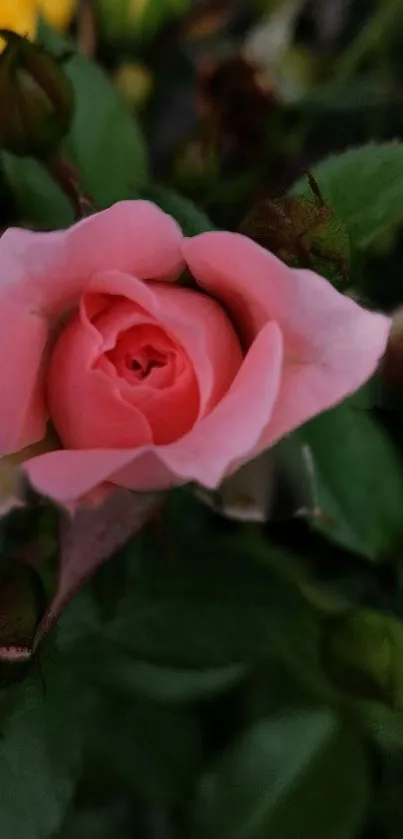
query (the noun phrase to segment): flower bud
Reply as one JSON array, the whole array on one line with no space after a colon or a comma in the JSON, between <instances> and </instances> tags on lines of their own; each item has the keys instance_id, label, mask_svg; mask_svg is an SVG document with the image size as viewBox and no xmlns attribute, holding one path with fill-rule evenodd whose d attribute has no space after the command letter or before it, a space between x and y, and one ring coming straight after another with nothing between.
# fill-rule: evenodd
<instances>
[{"instance_id":1,"label":"flower bud","mask_svg":"<svg viewBox=\"0 0 403 839\"><path fill-rule=\"evenodd\" d=\"M0 57L0 147L20 156L29 155L46 159L55 152L61 140L69 129L74 109L74 95L71 83L60 64L50 53L13 32L6 30L0 30L0 34L7 42L6 48Z\"/></svg>"},{"instance_id":2,"label":"flower bud","mask_svg":"<svg viewBox=\"0 0 403 839\"><path fill-rule=\"evenodd\" d=\"M347 228L334 208L323 199L313 178L308 175L313 196L286 196L274 200L263 199L254 206L242 223L239 231L274 253L291 267L308 268L326 277L337 287L342 290L348 286L350 267L350 244Z\"/></svg>"}]
</instances>

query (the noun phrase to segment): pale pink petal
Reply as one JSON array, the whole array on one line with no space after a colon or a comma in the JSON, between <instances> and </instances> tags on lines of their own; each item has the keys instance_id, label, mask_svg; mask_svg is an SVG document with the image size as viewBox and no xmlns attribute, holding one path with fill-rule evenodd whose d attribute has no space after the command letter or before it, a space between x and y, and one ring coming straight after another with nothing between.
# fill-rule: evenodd
<instances>
[{"instance_id":1,"label":"pale pink petal","mask_svg":"<svg viewBox=\"0 0 403 839\"><path fill-rule=\"evenodd\" d=\"M268 320L276 320L283 326L284 317L288 310L295 313L295 302L289 299L292 292L290 285L290 269L273 255L243 235L235 233L214 231L183 240L182 249L188 268L202 289L212 295L226 306L235 319L245 343L249 344Z\"/></svg>"},{"instance_id":2,"label":"pale pink petal","mask_svg":"<svg viewBox=\"0 0 403 839\"><path fill-rule=\"evenodd\" d=\"M136 450L110 450L60 451L37 457L27 462L24 467L34 487L40 492L62 503L67 503L87 493L103 481L112 480L131 489L139 491L155 490L194 481L210 488L218 486L222 479L239 463L247 459L256 447L272 413L280 382L282 359L282 344L281 333L276 324L270 323L262 330L250 349L229 391L215 409L180 440L165 446L144 447Z\"/></svg>"},{"instance_id":3,"label":"pale pink petal","mask_svg":"<svg viewBox=\"0 0 403 839\"><path fill-rule=\"evenodd\" d=\"M145 283L118 272L111 271L95 276L90 288L91 292L117 294L132 300L153 316L155 320L180 342L192 362L198 382L200 394L200 416L206 414L225 392L236 374L242 361L242 352L236 333L226 313L216 301L202 294L177 286L166 286L159 283Z\"/></svg>"},{"instance_id":4,"label":"pale pink petal","mask_svg":"<svg viewBox=\"0 0 403 839\"><path fill-rule=\"evenodd\" d=\"M24 302L51 315L59 314L75 302L94 274L103 270L114 269L135 275L141 279L172 280L177 278L183 267L181 248L182 234L177 222L149 201L122 201L105 210L84 219L67 229L51 232L35 232L14 228L7 229L0 241L0 269L3 257L18 264L20 273L16 283L1 274L1 282Z\"/></svg>"},{"instance_id":5,"label":"pale pink petal","mask_svg":"<svg viewBox=\"0 0 403 839\"><path fill-rule=\"evenodd\" d=\"M38 314L22 307L11 295L4 295L0 286L0 356L2 360L0 383L0 455L11 453L39 440L45 435L47 413L42 394L41 381L41 361L48 337L48 322Z\"/></svg>"},{"instance_id":6,"label":"pale pink petal","mask_svg":"<svg viewBox=\"0 0 403 839\"><path fill-rule=\"evenodd\" d=\"M356 391L374 374L385 351L391 324L389 317L363 309L352 300L335 292L331 285L314 273L306 270L293 271L296 287L304 287L300 297L306 299L305 312L301 303L301 316L306 318L308 339L306 348L302 349L299 358L286 350L285 362L280 391L273 415L259 445L260 451L317 414L332 407ZM312 302L309 310L308 296Z\"/></svg>"},{"instance_id":7,"label":"pale pink petal","mask_svg":"<svg viewBox=\"0 0 403 839\"><path fill-rule=\"evenodd\" d=\"M144 453L144 449L108 449L62 450L39 456L25 462L23 468L34 488L41 494L50 498L54 501L69 506L78 499L85 496L105 481L109 481L116 470L121 468L132 462L137 457L143 455L146 459L155 461L154 470L150 469L151 480L155 476L155 488L158 489L158 481L160 474L160 464L154 449L151 448ZM170 474L165 470L166 485L169 485Z\"/></svg>"},{"instance_id":8,"label":"pale pink petal","mask_svg":"<svg viewBox=\"0 0 403 839\"><path fill-rule=\"evenodd\" d=\"M163 456L165 463L174 474L180 476L182 480L195 481L208 488L216 488L226 476L241 462L247 461L254 450L263 430L269 419L275 406L281 379L283 352L282 334L277 324L272 322L267 324L260 332L251 347L240 370L227 394L212 412L197 425L191 433L170 447L166 447ZM128 478L130 487L130 470L128 470ZM133 481L135 476L133 468Z\"/></svg>"},{"instance_id":9,"label":"pale pink petal","mask_svg":"<svg viewBox=\"0 0 403 839\"><path fill-rule=\"evenodd\" d=\"M201 396L201 405L200 416L206 415L225 393L239 369L242 362L242 352L239 340L232 324L223 308L213 299L205 295L182 288L175 288L175 294L171 294L172 289L160 284L151 284L157 303L158 318L174 331L185 347L193 363L198 380Z\"/></svg>"},{"instance_id":10,"label":"pale pink petal","mask_svg":"<svg viewBox=\"0 0 403 839\"><path fill-rule=\"evenodd\" d=\"M318 413L329 408L355 391L374 373L384 352L390 329L390 319L362 308L350 298L341 294L327 281L311 271L290 269L271 254L241 234L205 233L184 242L184 253L190 269L202 288L223 301L233 313L249 340L268 319L274 319L280 326L284 340L284 369L279 397L274 414L260 444L259 451Z\"/></svg>"},{"instance_id":11,"label":"pale pink petal","mask_svg":"<svg viewBox=\"0 0 403 839\"><path fill-rule=\"evenodd\" d=\"M35 442L44 435L47 417L41 384L43 355L52 319L77 301L79 295L94 273L108 267L133 272L146 279L175 279L184 265L180 250L182 233L175 221L152 204L144 201L127 201L87 218L67 230L45 233L16 229L8 229L0 239L0 350L3 366L0 381L0 454L10 453Z\"/></svg>"}]
</instances>

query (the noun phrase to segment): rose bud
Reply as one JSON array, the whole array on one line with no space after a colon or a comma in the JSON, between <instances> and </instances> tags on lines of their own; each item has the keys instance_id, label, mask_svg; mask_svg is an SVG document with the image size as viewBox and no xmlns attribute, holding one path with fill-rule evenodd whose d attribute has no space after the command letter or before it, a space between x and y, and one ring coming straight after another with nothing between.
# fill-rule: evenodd
<instances>
[{"instance_id":1,"label":"rose bud","mask_svg":"<svg viewBox=\"0 0 403 839\"><path fill-rule=\"evenodd\" d=\"M343 221L336 211L322 196L314 178L309 173L308 177L312 195L288 195L275 199L261 199L251 210L243 221L239 229L263 247L275 254L291 267L307 268L315 271L329 279L335 286L342 290L348 288L350 269L350 243L347 229Z\"/></svg>"},{"instance_id":2,"label":"rose bud","mask_svg":"<svg viewBox=\"0 0 403 839\"><path fill-rule=\"evenodd\" d=\"M20 156L30 155L45 159L51 156L69 129L74 109L74 97L72 85L60 64L53 56L40 47L31 43L26 39L8 30L0 30L0 35L8 43L0 58L0 147Z\"/></svg>"}]
</instances>

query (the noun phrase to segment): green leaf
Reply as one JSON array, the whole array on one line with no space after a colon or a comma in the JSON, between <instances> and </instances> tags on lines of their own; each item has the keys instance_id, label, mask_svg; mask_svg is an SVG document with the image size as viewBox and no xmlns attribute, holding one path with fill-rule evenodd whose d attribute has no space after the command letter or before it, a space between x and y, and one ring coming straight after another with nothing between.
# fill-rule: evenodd
<instances>
[{"instance_id":1,"label":"green leaf","mask_svg":"<svg viewBox=\"0 0 403 839\"><path fill-rule=\"evenodd\" d=\"M195 781L200 772L203 755L203 744L201 728L196 712L186 708L165 706L148 700L143 701L132 699L127 703L106 701L97 720L93 722L91 732L91 758L95 772L103 771L106 787L114 778L122 785L143 796L155 806L188 801Z\"/></svg>"},{"instance_id":2,"label":"green leaf","mask_svg":"<svg viewBox=\"0 0 403 839\"><path fill-rule=\"evenodd\" d=\"M188 540L182 518L177 533L169 533L169 542L173 557L167 556L162 545L151 545L140 562L117 616L106 629L106 635L117 649L139 659L172 668L211 669L249 661L273 648L287 647L298 649L303 659L314 642L316 629L312 614L308 606L293 586L281 580L267 569L254 564L248 551L227 543L214 534L211 542L206 532L200 540L196 528Z\"/></svg>"},{"instance_id":3,"label":"green leaf","mask_svg":"<svg viewBox=\"0 0 403 839\"><path fill-rule=\"evenodd\" d=\"M145 198L151 200L176 219L181 227L185 236L192 236L214 229L213 224L204 212L197 207L192 201L176 192L163 186L155 185L150 185L140 190L139 197Z\"/></svg>"},{"instance_id":4,"label":"green leaf","mask_svg":"<svg viewBox=\"0 0 403 839\"><path fill-rule=\"evenodd\" d=\"M353 711L356 717L357 723L365 733L382 752L396 759L398 757L400 764L403 769L403 718L401 712L394 710L377 700L364 699L357 699L350 704L350 707Z\"/></svg>"},{"instance_id":5,"label":"green leaf","mask_svg":"<svg viewBox=\"0 0 403 839\"><path fill-rule=\"evenodd\" d=\"M60 825L74 792L80 766L82 727L79 723L82 706L82 694L75 692L63 667L49 671L46 666L46 692L39 679L32 679L2 695L2 700L7 704L8 712L2 720L0 747L0 835L12 839L48 839Z\"/></svg>"},{"instance_id":6,"label":"green leaf","mask_svg":"<svg viewBox=\"0 0 403 839\"><path fill-rule=\"evenodd\" d=\"M392 616L368 610L362 610L327 621L325 625L325 656L326 668L338 684L352 693L365 699L378 699L396 710L403 711L403 624Z\"/></svg>"},{"instance_id":7,"label":"green leaf","mask_svg":"<svg viewBox=\"0 0 403 839\"><path fill-rule=\"evenodd\" d=\"M190 667L177 667L157 665L146 661L140 661L129 652L122 652L119 646L108 641L104 631L104 612L94 600L90 587L85 587L71 603L62 616L58 624L56 638L58 649L74 658L74 668L78 668L82 678L101 688L103 693L107 692L131 702L144 698L163 703L178 704L209 699L231 690L248 676L249 670L246 665L236 663L220 667L197 669ZM121 573L123 557L115 557L114 561L103 567L93 582L92 591L96 590L99 577L108 569L108 579ZM116 613L120 614L125 605L119 596ZM110 591L105 596L110 600Z\"/></svg>"},{"instance_id":8,"label":"green leaf","mask_svg":"<svg viewBox=\"0 0 403 839\"><path fill-rule=\"evenodd\" d=\"M356 836L366 810L368 794L366 762L359 742L352 731L345 727L331 710L316 710L307 708L280 713L262 721L243 733L202 780L196 802L191 839L312 839L352 839Z\"/></svg>"},{"instance_id":9,"label":"green leaf","mask_svg":"<svg viewBox=\"0 0 403 839\"><path fill-rule=\"evenodd\" d=\"M74 122L65 144L66 152L76 164L81 178L83 188L94 200L97 210L107 207L116 201L131 197L135 188L145 184L148 177L148 164L145 144L135 120L125 109L115 89L99 67L80 54L75 54L64 65L65 71L72 82L76 100ZM19 159L9 154L2 154L2 160L7 182L15 197L22 219L31 225L48 228L67 226L73 221L73 212L61 189L55 185L47 171L32 158ZM41 40L45 46L55 51L67 46L65 41L43 26L41 30Z\"/></svg>"},{"instance_id":10,"label":"green leaf","mask_svg":"<svg viewBox=\"0 0 403 839\"><path fill-rule=\"evenodd\" d=\"M61 228L70 225L74 220L73 210L67 198L44 167L37 161L31 158L19 158L9 153L2 153L0 157L6 181L13 194L20 217L22 223L42 229Z\"/></svg>"},{"instance_id":11,"label":"green leaf","mask_svg":"<svg viewBox=\"0 0 403 839\"><path fill-rule=\"evenodd\" d=\"M403 220L403 144L394 142L377 145L371 144L333 156L315 166L311 170L324 196L341 217L347 226L353 247L364 250L378 238L396 228ZM309 194L306 179L302 178L293 188L293 194Z\"/></svg>"},{"instance_id":12,"label":"green leaf","mask_svg":"<svg viewBox=\"0 0 403 839\"><path fill-rule=\"evenodd\" d=\"M312 494L312 508L308 515L313 526L327 537L346 548L371 560L385 559L399 550L403 542L403 470L398 453L382 427L368 412L344 404L333 409L312 420L295 433L303 448L311 478Z\"/></svg>"},{"instance_id":13,"label":"green leaf","mask_svg":"<svg viewBox=\"0 0 403 839\"><path fill-rule=\"evenodd\" d=\"M378 763L380 771L370 819L373 836L388 839L401 839L403 826L403 803L401 794L403 781L403 721L401 711L395 711L378 701L358 700L350 705L356 715L357 723L376 748Z\"/></svg>"},{"instance_id":14,"label":"green leaf","mask_svg":"<svg viewBox=\"0 0 403 839\"><path fill-rule=\"evenodd\" d=\"M94 199L97 208L106 207L116 201L131 197L134 188L147 182L148 173L147 155L145 145L136 122L125 109L116 91L100 68L81 55L76 54L66 65L66 71L72 82L76 96L76 111L73 126L68 145L82 175L84 187Z\"/></svg>"},{"instance_id":15,"label":"green leaf","mask_svg":"<svg viewBox=\"0 0 403 839\"><path fill-rule=\"evenodd\" d=\"M85 803L68 814L68 818L63 826L62 831L51 839L98 839L133 839L133 828L122 805L122 800L118 798L117 801L99 803L97 807L90 802L86 807Z\"/></svg>"},{"instance_id":16,"label":"green leaf","mask_svg":"<svg viewBox=\"0 0 403 839\"><path fill-rule=\"evenodd\" d=\"M172 703L182 703L198 700L205 700L230 690L242 680L248 672L244 664L232 664L220 668L200 669L164 667L145 662L140 662L128 655L123 655L109 648L109 656L100 656L93 677L98 684L115 692L128 696L143 696L156 701Z\"/></svg>"}]
</instances>

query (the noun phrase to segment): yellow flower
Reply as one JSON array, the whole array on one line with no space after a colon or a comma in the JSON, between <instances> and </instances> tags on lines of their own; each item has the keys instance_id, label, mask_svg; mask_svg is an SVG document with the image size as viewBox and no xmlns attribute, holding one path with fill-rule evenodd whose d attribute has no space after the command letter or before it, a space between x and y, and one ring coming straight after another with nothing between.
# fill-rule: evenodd
<instances>
[{"instance_id":1,"label":"yellow flower","mask_svg":"<svg viewBox=\"0 0 403 839\"><path fill-rule=\"evenodd\" d=\"M36 0L0 0L0 28L13 30L19 34L34 37L36 29L37 13L37 5Z\"/></svg>"},{"instance_id":2,"label":"yellow flower","mask_svg":"<svg viewBox=\"0 0 403 839\"><path fill-rule=\"evenodd\" d=\"M77 0L0 0L0 28L9 29L33 39L36 33L38 17L41 14L46 22L51 26L61 30L66 29L72 18Z\"/></svg>"},{"instance_id":3,"label":"yellow flower","mask_svg":"<svg viewBox=\"0 0 403 839\"><path fill-rule=\"evenodd\" d=\"M63 31L69 26L75 10L76 4L76 0L35 0L30 0L38 7L40 12L47 23L54 28Z\"/></svg>"}]
</instances>

